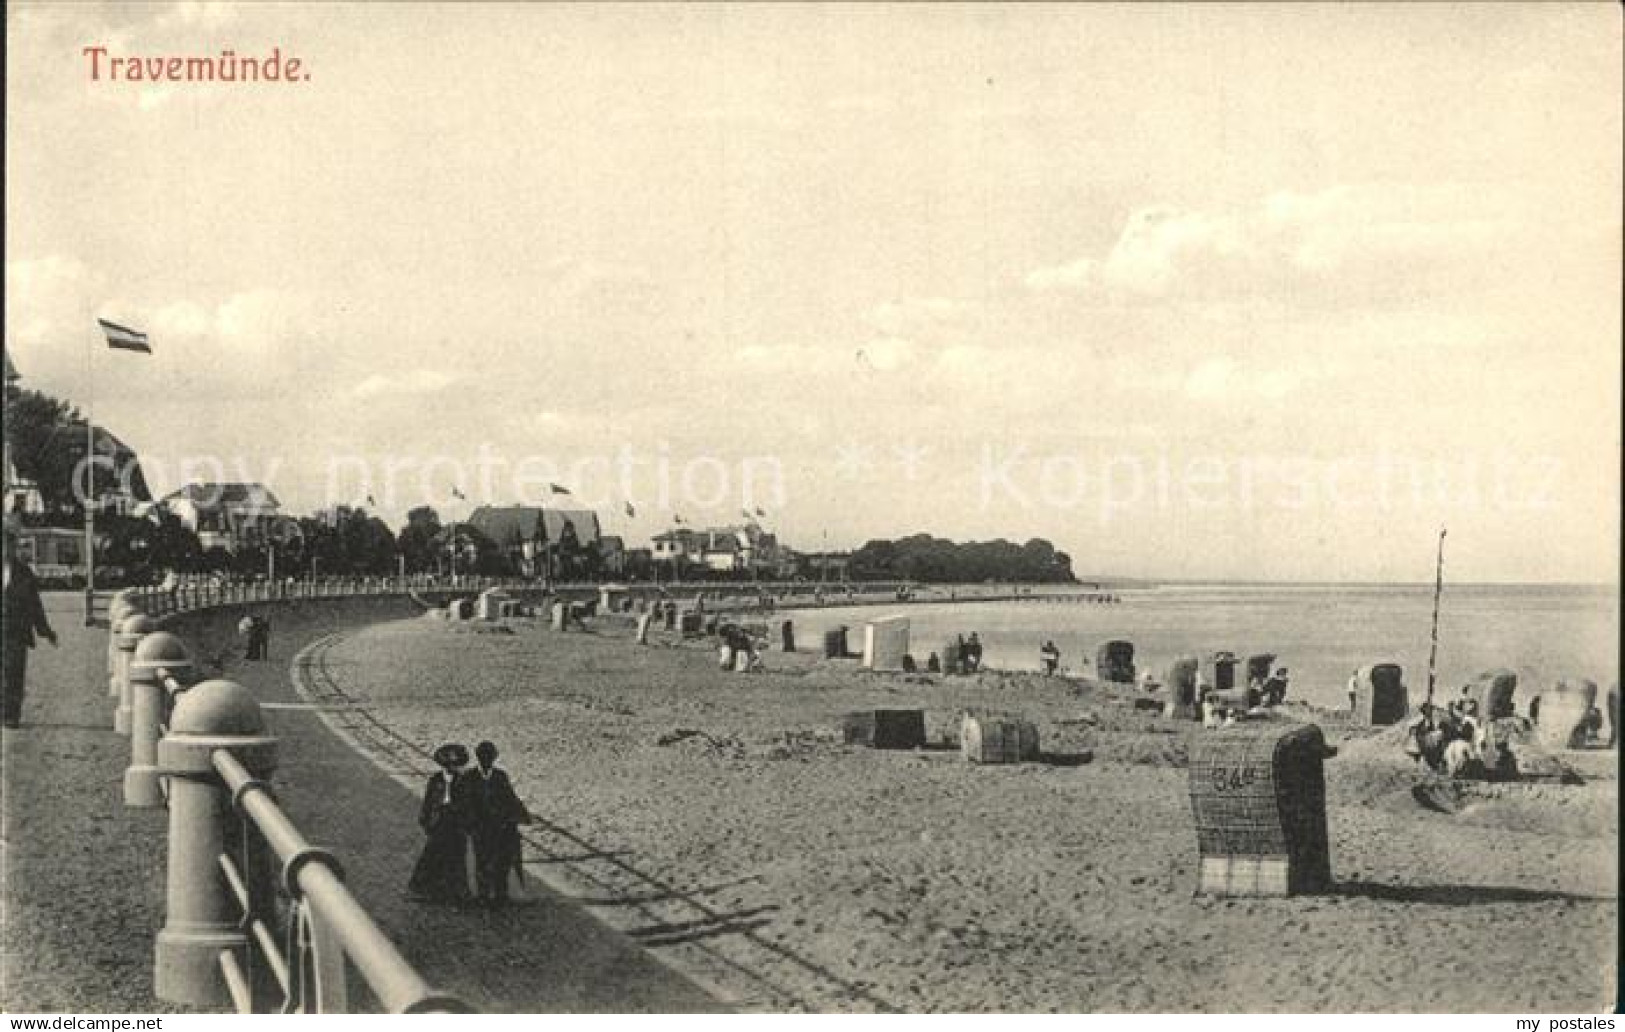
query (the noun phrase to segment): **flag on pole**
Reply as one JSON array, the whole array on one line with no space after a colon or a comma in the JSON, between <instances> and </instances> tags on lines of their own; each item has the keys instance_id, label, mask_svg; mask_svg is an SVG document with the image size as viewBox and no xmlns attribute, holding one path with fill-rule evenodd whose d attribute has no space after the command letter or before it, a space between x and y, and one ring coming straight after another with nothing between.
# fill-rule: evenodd
<instances>
[{"instance_id":1,"label":"flag on pole","mask_svg":"<svg viewBox=\"0 0 1625 1032\"><path fill-rule=\"evenodd\" d=\"M742 516L747 520L751 520L753 518L751 512L747 510L742 509L741 512Z\"/></svg>"},{"instance_id":2,"label":"flag on pole","mask_svg":"<svg viewBox=\"0 0 1625 1032\"><path fill-rule=\"evenodd\" d=\"M676 524L682 524L684 521L680 514L673 514L673 522Z\"/></svg>"},{"instance_id":3,"label":"flag on pole","mask_svg":"<svg viewBox=\"0 0 1625 1032\"><path fill-rule=\"evenodd\" d=\"M758 507L755 511L756 516L764 518L768 515L766 513L762 508Z\"/></svg>"},{"instance_id":4,"label":"flag on pole","mask_svg":"<svg viewBox=\"0 0 1625 1032\"><path fill-rule=\"evenodd\" d=\"M453 497L460 500L466 500L466 497L455 485L451 490Z\"/></svg>"},{"instance_id":5,"label":"flag on pole","mask_svg":"<svg viewBox=\"0 0 1625 1032\"><path fill-rule=\"evenodd\" d=\"M128 350L151 354L151 350L147 336L144 332L138 331L98 318L98 322L104 333L110 349Z\"/></svg>"},{"instance_id":6,"label":"flag on pole","mask_svg":"<svg viewBox=\"0 0 1625 1032\"><path fill-rule=\"evenodd\" d=\"M633 505L628 501L624 506L627 517L632 518L636 516L636 511Z\"/></svg>"},{"instance_id":7,"label":"flag on pole","mask_svg":"<svg viewBox=\"0 0 1625 1032\"><path fill-rule=\"evenodd\" d=\"M370 506L376 507L377 504L374 498L370 493L366 497L366 503Z\"/></svg>"},{"instance_id":8,"label":"flag on pole","mask_svg":"<svg viewBox=\"0 0 1625 1032\"><path fill-rule=\"evenodd\" d=\"M550 483L549 487L552 493L566 495L570 494L569 490L557 484Z\"/></svg>"}]
</instances>

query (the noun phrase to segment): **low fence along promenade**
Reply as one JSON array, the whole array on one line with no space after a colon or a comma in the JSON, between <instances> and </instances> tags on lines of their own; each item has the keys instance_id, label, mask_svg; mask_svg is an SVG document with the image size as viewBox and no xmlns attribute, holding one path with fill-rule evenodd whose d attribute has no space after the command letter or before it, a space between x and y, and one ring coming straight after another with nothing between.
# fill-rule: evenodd
<instances>
[{"instance_id":1,"label":"low fence along promenade","mask_svg":"<svg viewBox=\"0 0 1625 1032\"><path fill-rule=\"evenodd\" d=\"M110 693L117 697L114 727L131 738L131 757L123 785L126 806L168 809L165 919L155 949L155 996L167 1002L206 1008L231 1007L242 1013L343 1013L348 1010L347 977L352 966L385 1010L392 1013L452 1013L472 1010L461 999L435 990L409 963L345 886L339 858L308 841L272 795L268 780L276 768L278 740L267 733L260 706L247 689L227 679L201 680L182 639L160 628L165 617L189 610L280 598L323 597L385 590L384 586L336 581L292 586L224 585L166 592L129 590L115 595L108 609Z\"/></svg>"}]
</instances>

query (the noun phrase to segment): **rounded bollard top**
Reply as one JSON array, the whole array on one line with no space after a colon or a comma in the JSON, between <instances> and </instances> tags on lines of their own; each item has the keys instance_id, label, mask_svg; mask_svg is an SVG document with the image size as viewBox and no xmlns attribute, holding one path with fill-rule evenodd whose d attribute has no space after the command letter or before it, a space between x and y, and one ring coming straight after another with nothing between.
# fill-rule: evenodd
<instances>
[{"instance_id":1,"label":"rounded bollard top","mask_svg":"<svg viewBox=\"0 0 1625 1032\"><path fill-rule=\"evenodd\" d=\"M209 737L231 736L254 737L265 735L265 725L259 705L247 688L235 682L222 679L212 679L200 683L177 696L170 724L170 734Z\"/></svg>"},{"instance_id":2,"label":"rounded bollard top","mask_svg":"<svg viewBox=\"0 0 1625 1032\"><path fill-rule=\"evenodd\" d=\"M184 644L178 637L167 632L153 630L143 636L135 649L134 663L152 666L187 667L191 666L191 657ZM139 633L129 628L137 620L126 621L126 634Z\"/></svg>"},{"instance_id":3,"label":"rounded bollard top","mask_svg":"<svg viewBox=\"0 0 1625 1032\"><path fill-rule=\"evenodd\" d=\"M116 626L116 633L121 635L138 637L152 634L158 630L156 622L148 615L141 613L133 613L124 617Z\"/></svg>"}]
</instances>

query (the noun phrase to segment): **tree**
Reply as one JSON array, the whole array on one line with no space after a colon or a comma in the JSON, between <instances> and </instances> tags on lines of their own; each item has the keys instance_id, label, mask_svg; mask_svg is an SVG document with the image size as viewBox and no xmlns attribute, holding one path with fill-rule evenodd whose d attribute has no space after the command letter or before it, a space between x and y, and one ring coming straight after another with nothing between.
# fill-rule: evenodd
<instances>
[{"instance_id":1,"label":"tree","mask_svg":"<svg viewBox=\"0 0 1625 1032\"><path fill-rule=\"evenodd\" d=\"M49 522L71 525L83 517L83 505L74 482L76 471L86 454L86 421L74 406L44 393L11 386L7 391L3 429L18 473L37 485ZM92 467L91 497L100 498L125 488L137 500L149 500L150 494L136 456L103 428L96 428L97 463Z\"/></svg>"},{"instance_id":2,"label":"tree","mask_svg":"<svg viewBox=\"0 0 1625 1032\"><path fill-rule=\"evenodd\" d=\"M444 542L436 543L442 529L440 518L434 509L428 506L419 506L407 512L407 522L395 539L399 553L405 557L405 565L408 572L417 573L436 569L443 557Z\"/></svg>"},{"instance_id":3,"label":"tree","mask_svg":"<svg viewBox=\"0 0 1625 1032\"><path fill-rule=\"evenodd\" d=\"M871 540L851 556L852 576L860 579L903 580L936 583L950 582L977 583L992 581L1048 582L1073 583L1070 557L1056 551L1050 541L1034 538L1020 546L1004 539L960 544L921 533L897 541Z\"/></svg>"},{"instance_id":4,"label":"tree","mask_svg":"<svg viewBox=\"0 0 1625 1032\"><path fill-rule=\"evenodd\" d=\"M4 415L4 432L18 475L36 482L48 515L69 516L81 511L72 491L72 473L77 457L60 445L59 429L81 418L77 410L69 404L41 392L13 387L8 389Z\"/></svg>"},{"instance_id":5,"label":"tree","mask_svg":"<svg viewBox=\"0 0 1625 1032\"><path fill-rule=\"evenodd\" d=\"M154 569L171 569L182 572L194 572L202 568L202 549L196 534L190 530L174 515L163 513L158 519L152 533L150 564Z\"/></svg>"},{"instance_id":6,"label":"tree","mask_svg":"<svg viewBox=\"0 0 1625 1032\"><path fill-rule=\"evenodd\" d=\"M387 575L393 572L395 564L395 536L383 521L361 509L354 509L341 518L338 529L345 558L345 572L361 575Z\"/></svg>"}]
</instances>

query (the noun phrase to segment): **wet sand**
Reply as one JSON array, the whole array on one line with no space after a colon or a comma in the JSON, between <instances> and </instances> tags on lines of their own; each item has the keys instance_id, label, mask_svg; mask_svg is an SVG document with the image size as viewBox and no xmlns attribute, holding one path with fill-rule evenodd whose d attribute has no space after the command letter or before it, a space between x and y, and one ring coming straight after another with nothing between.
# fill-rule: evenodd
<instances>
[{"instance_id":1,"label":"wet sand","mask_svg":"<svg viewBox=\"0 0 1625 1032\"><path fill-rule=\"evenodd\" d=\"M539 823L527 830L527 872L568 893L733 1004L768 1011L1381 1011L1578 1012L1612 1009L1616 947L1617 784L1612 754L1573 756L1586 784L1431 785L1449 813L1418 805L1411 788L1427 780L1400 754L1395 733L1346 728L1340 716L1295 709L1289 719L1315 719L1342 753L1326 763L1334 894L1270 900L1194 898L1196 855L1184 758L1200 727L1134 710L1120 693L1079 682L991 672L969 678L867 674L853 662L768 652L766 674L721 673L713 650L664 639L638 648L623 623L599 620L591 633L554 634L527 621L474 626L419 619L387 623L327 641L307 662L322 697L350 701L387 730L357 740L408 781L439 741L492 739ZM1038 723L1044 759L1005 767L966 764L955 748L961 710L1016 712ZM840 741L842 713L884 707L924 708L931 748L878 752Z\"/></svg>"}]
</instances>

